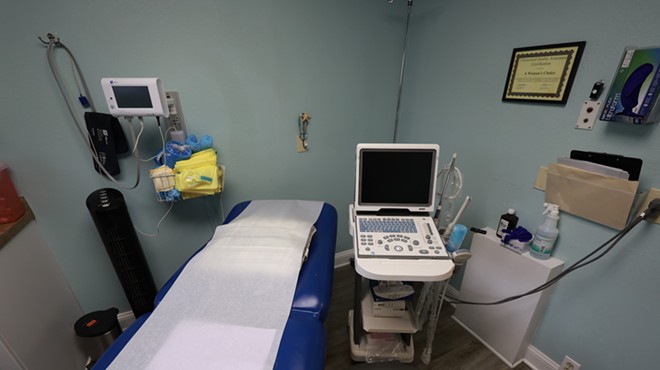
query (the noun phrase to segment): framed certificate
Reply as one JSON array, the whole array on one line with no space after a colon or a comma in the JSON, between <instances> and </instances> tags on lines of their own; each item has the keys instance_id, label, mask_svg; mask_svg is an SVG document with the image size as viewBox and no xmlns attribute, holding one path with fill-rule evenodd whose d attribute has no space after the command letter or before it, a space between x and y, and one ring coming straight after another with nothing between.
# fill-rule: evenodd
<instances>
[{"instance_id":1,"label":"framed certificate","mask_svg":"<svg viewBox=\"0 0 660 370\"><path fill-rule=\"evenodd\" d=\"M572 85L586 42L578 42L519 48L514 49L512 55L502 99L504 101L519 101L566 104Z\"/></svg>"}]
</instances>

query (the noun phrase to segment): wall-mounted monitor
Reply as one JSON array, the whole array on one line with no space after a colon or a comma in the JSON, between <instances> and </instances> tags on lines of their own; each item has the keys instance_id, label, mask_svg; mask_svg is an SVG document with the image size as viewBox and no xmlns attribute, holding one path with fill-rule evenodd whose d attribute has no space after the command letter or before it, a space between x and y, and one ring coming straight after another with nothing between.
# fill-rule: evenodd
<instances>
[{"instance_id":1,"label":"wall-mounted monitor","mask_svg":"<svg viewBox=\"0 0 660 370\"><path fill-rule=\"evenodd\" d=\"M162 83L159 78L103 78L101 81L103 90L109 110L111 115L117 117L127 117L158 116L167 118L169 115L164 89Z\"/></svg>"}]
</instances>

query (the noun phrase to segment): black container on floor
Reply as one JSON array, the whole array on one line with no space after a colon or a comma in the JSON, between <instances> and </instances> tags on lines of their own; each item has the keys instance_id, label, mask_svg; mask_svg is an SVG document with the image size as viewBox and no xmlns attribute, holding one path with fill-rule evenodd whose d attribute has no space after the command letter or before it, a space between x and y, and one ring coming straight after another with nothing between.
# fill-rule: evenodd
<instances>
[{"instance_id":1,"label":"black container on floor","mask_svg":"<svg viewBox=\"0 0 660 370\"><path fill-rule=\"evenodd\" d=\"M126 206L123 195L118 190L110 188L104 188L91 193L86 200L86 204L113 265L133 312L136 318L145 313L153 311L154 307L153 302L157 292L152 276L143 252Z\"/></svg>"}]
</instances>

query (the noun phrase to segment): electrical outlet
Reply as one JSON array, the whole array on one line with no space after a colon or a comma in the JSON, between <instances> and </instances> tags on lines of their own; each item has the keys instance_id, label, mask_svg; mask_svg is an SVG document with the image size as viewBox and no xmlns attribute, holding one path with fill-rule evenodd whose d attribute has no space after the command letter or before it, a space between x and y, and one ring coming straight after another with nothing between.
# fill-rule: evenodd
<instances>
[{"instance_id":1,"label":"electrical outlet","mask_svg":"<svg viewBox=\"0 0 660 370\"><path fill-rule=\"evenodd\" d=\"M183 116L181 105L178 92L174 91L165 91L166 99L166 103L169 110L169 116L166 120L168 129L179 131L183 131L185 138L185 122Z\"/></svg>"},{"instance_id":2,"label":"electrical outlet","mask_svg":"<svg viewBox=\"0 0 660 370\"><path fill-rule=\"evenodd\" d=\"M655 188L651 188L646 195L639 207L637 213L638 214L648 208L648 207L650 203L653 199L660 198L660 189ZM657 224L660 224L660 216L659 216L654 219L647 219L651 222L653 222Z\"/></svg>"},{"instance_id":3,"label":"electrical outlet","mask_svg":"<svg viewBox=\"0 0 660 370\"><path fill-rule=\"evenodd\" d=\"M565 356L560 366L559 370L579 370L581 366L581 365L572 359L568 356Z\"/></svg>"},{"instance_id":4,"label":"electrical outlet","mask_svg":"<svg viewBox=\"0 0 660 370\"><path fill-rule=\"evenodd\" d=\"M585 101L581 110L581 112L576 125L576 128L579 129L591 130L596 120L597 115L601 102L599 101Z\"/></svg>"}]
</instances>

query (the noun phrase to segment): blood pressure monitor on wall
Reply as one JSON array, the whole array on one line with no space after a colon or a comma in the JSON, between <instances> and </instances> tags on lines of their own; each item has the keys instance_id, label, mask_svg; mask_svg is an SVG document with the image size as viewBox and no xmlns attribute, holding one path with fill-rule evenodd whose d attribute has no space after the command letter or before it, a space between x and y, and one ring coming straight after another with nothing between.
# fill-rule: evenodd
<instances>
[{"instance_id":1,"label":"blood pressure monitor on wall","mask_svg":"<svg viewBox=\"0 0 660 370\"><path fill-rule=\"evenodd\" d=\"M111 115L117 117L127 117L158 116L167 118L169 115L164 89L162 83L159 78L104 78L101 80L103 90L109 110Z\"/></svg>"}]
</instances>

